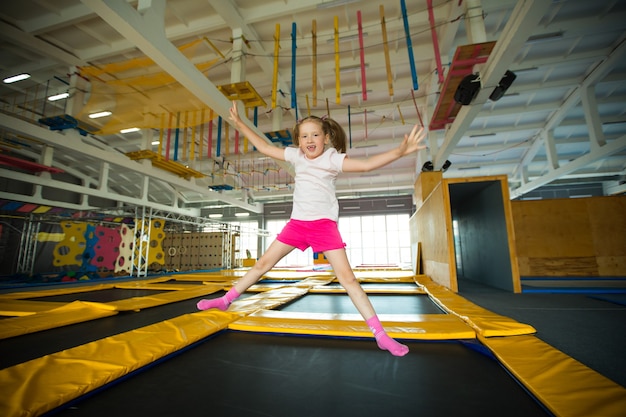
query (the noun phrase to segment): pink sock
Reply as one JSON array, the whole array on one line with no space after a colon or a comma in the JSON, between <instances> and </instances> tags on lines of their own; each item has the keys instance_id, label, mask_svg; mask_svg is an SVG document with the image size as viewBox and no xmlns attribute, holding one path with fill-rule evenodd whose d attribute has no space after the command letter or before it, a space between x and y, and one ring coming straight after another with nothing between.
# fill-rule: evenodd
<instances>
[{"instance_id":1,"label":"pink sock","mask_svg":"<svg viewBox=\"0 0 626 417\"><path fill-rule=\"evenodd\" d=\"M239 292L233 287L223 296L218 298L212 299L203 299L197 303L197 308L200 310L205 310L215 308L219 309L223 311L227 310L233 300L234 300L240 296Z\"/></svg>"},{"instance_id":2,"label":"pink sock","mask_svg":"<svg viewBox=\"0 0 626 417\"><path fill-rule=\"evenodd\" d=\"M407 346L400 343L390 337L385 331L381 323L376 315L365 321L369 327L374 335L378 345L380 349L384 350L388 350L392 355L397 356L403 356L407 354L409 350Z\"/></svg>"}]
</instances>

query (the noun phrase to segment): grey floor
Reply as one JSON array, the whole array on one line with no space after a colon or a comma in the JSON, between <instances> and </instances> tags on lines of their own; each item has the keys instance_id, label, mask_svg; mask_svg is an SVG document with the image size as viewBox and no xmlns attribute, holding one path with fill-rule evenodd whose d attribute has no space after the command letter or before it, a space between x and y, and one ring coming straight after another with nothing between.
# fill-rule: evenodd
<instances>
[{"instance_id":1,"label":"grey floor","mask_svg":"<svg viewBox=\"0 0 626 417\"><path fill-rule=\"evenodd\" d=\"M626 294L558 293L526 293L516 294L485 286L469 280L459 280L459 294L474 303L497 313L533 326L537 331L536 336L542 340L626 388L626 302Z\"/></svg>"}]
</instances>

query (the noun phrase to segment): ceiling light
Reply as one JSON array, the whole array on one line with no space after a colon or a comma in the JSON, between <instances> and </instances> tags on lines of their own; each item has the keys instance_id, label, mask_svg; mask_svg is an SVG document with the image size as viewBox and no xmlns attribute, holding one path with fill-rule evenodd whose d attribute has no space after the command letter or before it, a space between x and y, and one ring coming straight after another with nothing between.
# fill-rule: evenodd
<instances>
[{"instance_id":1,"label":"ceiling light","mask_svg":"<svg viewBox=\"0 0 626 417\"><path fill-rule=\"evenodd\" d=\"M214 214L209 214L209 218L222 218L223 216L224 215L220 213L216 213Z\"/></svg>"},{"instance_id":2,"label":"ceiling light","mask_svg":"<svg viewBox=\"0 0 626 417\"><path fill-rule=\"evenodd\" d=\"M345 42L359 40L359 35L357 34L353 34L351 35L347 35L338 37L338 42ZM335 39L336 38L332 37L328 39L327 40L328 43L334 43ZM365 32L361 34L363 35L361 36L366 37L369 33Z\"/></svg>"},{"instance_id":3,"label":"ceiling light","mask_svg":"<svg viewBox=\"0 0 626 417\"><path fill-rule=\"evenodd\" d=\"M89 113L89 118L94 119L109 116L112 114L110 111L100 111L102 112L98 112L90 114Z\"/></svg>"},{"instance_id":4,"label":"ceiling light","mask_svg":"<svg viewBox=\"0 0 626 417\"><path fill-rule=\"evenodd\" d=\"M236 215L234 216L239 217L247 217L251 214L247 212L238 212L234 214Z\"/></svg>"},{"instance_id":5,"label":"ceiling light","mask_svg":"<svg viewBox=\"0 0 626 417\"><path fill-rule=\"evenodd\" d=\"M556 31L558 32L554 32L548 33L535 35L531 36L528 38L526 43L534 43L547 41L559 39L563 37L564 33L563 31Z\"/></svg>"},{"instance_id":6,"label":"ceiling light","mask_svg":"<svg viewBox=\"0 0 626 417\"><path fill-rule=\"evenodd\" d=\"M134 128L130 128L122 129L121 128L120 133L130 133L139 131L140 129L136 127L132 127Z\"/></svg>"},{"instance_id":7,"label":"ceiling light","mask_svg":"<svg viewBox=\"0 0 626 417\"><path fill-rule=\"evenodd\" d=\"M345 92L341 94L343 98L344 97L353 96L362 95L364 91L360 90L359 91L355 91ZM372 92L372 90L368 89L366 91L367 95L368 94ZM354 113L352 114L357 114L355 113Z\"/></svg>"},{"instance_id":8,"label":"ceiling light","mask_svg":"<svg viewBox=\"0 0 626 417\"><path fill-rule=\"evenodd\" d=\"M361 65L352 65L354 66L349 66L340 68L340 73L345 73L359 71L361 70ZM369 68L369 64L366 63L365 66L366 69Z\"/></svg>"},{"instance_id":9,"label":"ceiling light","mask_svg":"<svg viewBox=\"0 0 626 417\"><path fill-rule=\"evenodd\" d=\"M360 0L336 0L332 1L319 3L317 6L317 9L322 9L335 7L345 5L359 1Z\"/></svg>"},{"instance_id":10,"label":"ceiling light","mask_svg":"<svg viewBox=\"0 0 626 417\"><path fill-rule=\"evenodd\" d=\"M23 80L30 78L30 74L24 73L6 78L2 81L6 84L17 82Z\"/></svg>"},{"instance_id":11,"label":"ceiling light","mask_svg":"<svg viewBox=\"0 0 626 417\"><path fill-rule=\"evenodd\" d=\"M153 141L152 140L151 145L159 145L160 141L156 140L158 141Z\"/></svg>"},{"instance_id":12,"label":"ceiling light","mask_svg":"<svg viewBox=\"0 0 626 417\"><path fill-rule=\"evenodd\" d=\"M62 93L48 97L48 100L51 101L55 101L68 98L69 97L69 93L65 92L66 93Z\"/></svg>"}]
</instances>

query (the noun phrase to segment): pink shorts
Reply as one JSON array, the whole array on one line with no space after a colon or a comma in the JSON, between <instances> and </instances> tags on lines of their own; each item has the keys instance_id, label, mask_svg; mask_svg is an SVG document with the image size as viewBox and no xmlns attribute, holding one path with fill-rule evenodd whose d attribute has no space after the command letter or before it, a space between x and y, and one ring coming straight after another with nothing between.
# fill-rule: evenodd
<instances>
[{"instance_id":1,"label":"pink shorts","mask_svg":"<svg viewBox=\"0 0 626 417\"><path fill-rule=\"evenodd\" d=\"M329 219L325 219L310 221L295 220L291 219L285 226L277 237L277 240L287 245L295 247L303 251L310 246L316 253L343 248L346 246L342 239L335 221Z\"/></svg>"}]
</instances>

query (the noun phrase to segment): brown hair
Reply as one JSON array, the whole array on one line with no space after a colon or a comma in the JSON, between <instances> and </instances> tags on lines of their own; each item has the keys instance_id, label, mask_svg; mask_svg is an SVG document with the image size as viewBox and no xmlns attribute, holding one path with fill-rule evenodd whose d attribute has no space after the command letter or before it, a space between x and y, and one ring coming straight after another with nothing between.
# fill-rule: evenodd
<instances>
[{"instance_id":1,"label":"brown hair","mask_svg":"<svg viewBox=\"0 0 626 417\"><path fill-rule=\"evenodd\" d=\"M321 126L323 133L329 135L331 145L341 153L345 153L347 140L345 132L341 125L331 118L320 118L316 116L308 116L297 123L294 128L294 136L293 141L296 146L299 146L299 127L304 122L314 122Z\"/></svg>"}]
</instances>

